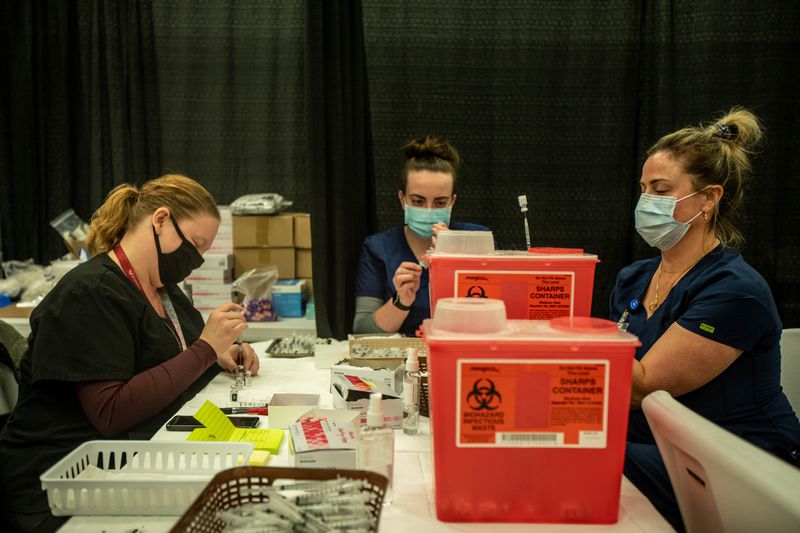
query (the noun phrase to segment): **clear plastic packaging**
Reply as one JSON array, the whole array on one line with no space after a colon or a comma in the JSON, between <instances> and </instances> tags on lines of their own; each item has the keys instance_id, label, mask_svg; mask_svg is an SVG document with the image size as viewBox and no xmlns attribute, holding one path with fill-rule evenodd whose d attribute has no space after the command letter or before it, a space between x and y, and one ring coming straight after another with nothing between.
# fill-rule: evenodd
<instances>
[{"instance_id":1,"label":"clear plastic packaging","mask_svg":"<svg viewBox=\"0 0 800 533\"><path fill-rule=\"evenodd\" d=\"M438 231L436 242L435 251L438 252L479 255L491 253L495 251L493 234L491 231L474 231L452 230Z\"/></svg>"},{"instance_id":2,"label":"clear plastic packaging","mask_svg":"<svg viewBox=\"0 0 800 533\"><path fill-rule=\"evenodd\" d=\"M72 254L74 258L83 257L87 259L88 255L86 242L89 230L89 225L78 216L73 209L69 209L56 217L50 221L50 225L61 235Z\"/></svg>"},{"instance_id":3,"label":"clear plastic packaging","mask_svg":"<svg viewBox=\"0 0 800 533\"><path fill-rule=\"evenodd\" d=\"M244 299L242 304L245 308L244 318L249 322L263 322L274 321L278 318L272 306L272 288L278 278L278 269L274 266L261 267L247 271L235 280L232 286L232 290L244 294Z\"/></svg>"},{"instance_id":4,"label":"clear plastic packaging","mask_svg":"<svg viewBox=\"0 0 800 533\"><path fill-rule=\"evenodd\" d=\"M285 210L294 203L284 199L284 197L276 193L262 193L245 195L238 198L231 204L231 211L233 215L248 215L275 214Z\"/></svg>"}]
</instances>

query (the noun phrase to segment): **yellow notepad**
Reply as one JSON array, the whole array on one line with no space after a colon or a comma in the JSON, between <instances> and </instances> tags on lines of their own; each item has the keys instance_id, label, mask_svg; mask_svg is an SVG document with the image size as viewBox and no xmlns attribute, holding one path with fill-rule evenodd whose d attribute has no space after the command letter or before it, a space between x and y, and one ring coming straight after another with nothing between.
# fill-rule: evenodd
<instances>
[{"instance_id":1,"label":"yellow notepad","mask_svg":"<svg viewBox=\"0 0 800 533\"><path fill-rule=\"evenodd\" d=\"M209 441L252 442L256 450L265 450L277 455L284 434L283 430L271 429L250 429L236 428L223 412L212 403L207 400L193 416L206 427L195 429L187 436L187 441Z\"/></svg>"}]
</instances>

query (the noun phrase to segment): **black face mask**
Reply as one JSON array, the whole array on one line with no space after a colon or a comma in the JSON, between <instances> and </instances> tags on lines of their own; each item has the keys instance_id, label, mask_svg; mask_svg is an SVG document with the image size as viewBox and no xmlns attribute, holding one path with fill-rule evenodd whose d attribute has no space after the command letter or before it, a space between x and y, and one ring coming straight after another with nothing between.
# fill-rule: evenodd
<instances>
[{"instance_id":1,"label":"black face mask","mask_svg":"<svg viewBox=\"0 0 800 533\"><path fill-rule=\"evenodd\" d=\"M153 230L158 256L159 276L163 285L175 284L180 282L186 278L194 269L198 268L203 264L204 260L202 256L194 245L185 238L174 218L170 215L174 227L182 242L180 246L173 252L167 253L162 252L159 239L153 226Z\"/></svg>"}]
</instances>

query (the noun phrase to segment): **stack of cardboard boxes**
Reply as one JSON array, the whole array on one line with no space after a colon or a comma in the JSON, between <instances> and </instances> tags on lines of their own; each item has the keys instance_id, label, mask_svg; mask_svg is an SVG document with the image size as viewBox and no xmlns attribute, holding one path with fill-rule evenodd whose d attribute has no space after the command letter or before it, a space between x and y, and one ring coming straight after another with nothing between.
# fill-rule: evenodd
<instances>
[{"instance_id":1,"label":"stack of cardboard boxes","mask_svg":"<svg viewBox=\"0 0 800 533\"><path fill-rule=\"evenodd\" d=\"M306 283L286 284L285 290L293 291L297 287L304 287L303 301L311 297L311 239L310 216L305 213L282 213L274 215L245 215L232 217L233 228L232 235L234 262L234 276L238 277L248 270L274 264L278 270L279 280L303 279ZM297 311L283 316L301 316L303 311Z\"/></svg>"},{"instance_id":2,"label":"stack of cardboard boxes","mask_svg":"<svg viewBox=\"0 0 800 533\"><path fill-rule=\"evenodd\" d=\"M230 206L219 206L221 220L217 235L209 250L203 256L205 261L201 267L193 271L186 280L186 284L189 285L193 303L198 310L204 313L210 312L221 305L232 301L231 287L233 279L233 228Z\"/></svg>"}]
</instances>

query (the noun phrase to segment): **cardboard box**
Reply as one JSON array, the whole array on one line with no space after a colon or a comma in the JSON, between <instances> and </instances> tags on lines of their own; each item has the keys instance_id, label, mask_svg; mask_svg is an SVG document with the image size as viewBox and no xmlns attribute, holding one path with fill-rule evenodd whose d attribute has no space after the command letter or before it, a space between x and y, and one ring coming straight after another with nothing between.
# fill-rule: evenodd
<instances>
[{"instance_id":1,"label":"cardboard box","mask_svg":"<svg viewBox=\"0 0 800 533\"><path fill-rule=\"evenodd\" d=\"M225 297L230 300L232 296L232 283L216 283L194 282L189 284L191 294L195 297Z\"/></svg>"},{"instance_id":2,"label":"cardboard box","mask_svg":"<svg viewBox=\"0 0 800 533\"><path fill-rule=\"evenodd\" d=\"M305 282L297 279L280 280L272 287L272 304L273 308L279 317L294 318L303 316L307 299L305 292Z\"/></svg>"},{"instance_id":3,"label":"cardboard box","mask_svg":"<svg viewBox=\"0 0 800 533\"><path fill-rule=\"evenodd\" d=\"M279 393L275 393L269 401L269 405L268 424L269 428L283 429L287 429L291 423L296 421L300 416L314 408L318 407L319 399L319 395L315 394Z\"/></svg>"},{"instance_id":4,"label":"cardboard box","mask_svg":"<svg viewBox=\"0 0 800 533\"><path fill-rule=\"evenodd\" d=\"M371 393L379 393L383 394L384 425L391 428L402 428L403 409L402 400L392 389L382 383L366 381L357 376L347 375L337 375L331 384L331 392L334 408L359 411L362 425L366 423L366 416L369 405L369 397Z\"/></svg>"},{"instance_id":5,"label":"cardboard box","mask_svg":"<svg viewBox=\"0 0 800 533\"><path fill-rule=\"evenodd\" d=\"M306 213L294 213L294 246L297 248L311 249L312 245L310 215Z\"/></svg>"},{"instance_id":6,"label":"cardboard box","mask_svg":"<svg viewBox=\"0 0 800 533\"><path fill-rule=\"evenodd\" d=\"M312 269L312 251L309 249L299 249L295 249L295 272L297 277L302 278L313 278Z\"/></svg>"},{"instance_id":7,"label":"cardboard box","mask_svg":"<svg viewBox=\"0 0 800 533\"><path fill-rule=\"evenodd\" d=\"M405 370L405 363L399 363L395 360L386 361L384 366L377 368L373 368L356 360L351 360L345 359L331 366L331 382L334 383L338 376L346 376L344 375L356 376L368 381L381 383L393 390L398 395L402 393L403 383L403 378Z\"/></svg>"},{"instance_id":8,"label":"cardboard box","mask_svg":"<svg viewBox=\"0 0 800 533\"><path fill-rule=\"evenodd\" d=\"M234 270L236 278L249 270L259 267L270 265L276 265L280 279L290 279L295 278L295 259L294 248L234 248Z\"/></svg>"},{"instance_id":9,"label":"cardboard box","mask_svg":"<svg viewBox=\"0 0 800 533\"><path fill-rule=\"evenodd\" d=\"M233 240L234 248L245 247L294 247L294 216L287 214L280 215L255 215L233 216Z\"/></svg>"},{"instance_id":10,"label":"cardboard box","mask_svg":"<svg viewBox=\"0 0 800 533\"><path fill-rule=\"evenodd\" d=\"M289 424L289 430L294 456L294 467L352 469L357 468L357 426L351 423L327 419L308 419Z\"/></svg>"}]
</instances>

